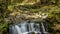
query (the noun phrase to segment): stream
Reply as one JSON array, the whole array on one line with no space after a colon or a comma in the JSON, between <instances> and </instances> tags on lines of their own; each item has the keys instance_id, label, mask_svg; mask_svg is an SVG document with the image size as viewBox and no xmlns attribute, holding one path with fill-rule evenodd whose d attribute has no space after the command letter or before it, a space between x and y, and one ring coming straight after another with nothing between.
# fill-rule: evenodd
<instances>
[{"instance_id":1,"label":"stream","mask_svg":"<svg viewBox=\"0 0 60 34\"><path fill-rule=\"evenodd\" d=\"M41 22L41 26L40 26L40 24L37 23L31 22L29 23L25 21L24 22L18 24L11 25L9 26L9 32L10 34L48 34L48 32L45 30L44 24ZM41 27L41 28L40 28ZM42 30L42 31L41 31Z\"/></svg>"}]
</instances>

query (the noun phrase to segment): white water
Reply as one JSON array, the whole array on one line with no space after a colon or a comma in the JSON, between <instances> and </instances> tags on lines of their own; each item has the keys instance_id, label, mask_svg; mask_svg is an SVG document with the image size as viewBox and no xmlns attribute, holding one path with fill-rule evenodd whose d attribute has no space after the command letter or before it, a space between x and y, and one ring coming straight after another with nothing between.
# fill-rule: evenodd
<instances>
[{"instance_id":1,"label":"white water","mask_svg":"<svg viewBox=\"0 0 60 34\"><path fill-rule=\"evenodd\" d=\"M15 25L10 28L12 29L12 32L11 32L12 34L28 34L28 33L34 32L35 34L41 34L40 27L39 24L36 24L36 23L26 23L25 21L24 23L20 23L20 24ZM44 24L42 22L41 25L42 25L42 29L43 29L44 34L47 34L47 32L45 31ZM28 28L27 27L28 27ZM27 30L28 29L28 30Z\"/></svg>"},{"instance_id":2,"label":"white water","mask_svg":"<svg viewBox=\"0 0 60 34\"><path fill-rule=\"evenodd\" d=\"M35 32L34 23L30 23L31 28L32 30L31 29L32 33L34 30Z\"/></svg>"},{"instance_id":3,"label":"white water","mask_svg":"<svg viewBox=\"0 0 60 34\"><path fill-rule=\"evenodd\" d=\"M22 23L21 25L21 29L22 33L27 32L26 23Z\"/></svg>"},{"instance_id":4,"label":"white water","mask_svg":"<svg viewBox=\"0 0 60 34\"><path fill-rule=\"evenodd\" d=\"M41 23L42 25L43 32L45 32L45 29L43 23Z\"/></svg>"},{"instance_id":5,"label":"white water","mask_svg":"<svg viewBox=\"0 0 60 34\"><path fill-rule=\"evenodd\" d=\"M43 31L44 34L48 34L48 32L46 32L43 22L42 24L41 22Z\"/></svg>"},{"instance_id":6,"label":"white water","mask_svg":"<svg viewBox=\"0 0 60 34\"><path fill-rule=\"evenodd\" d=\"M17 25L15 25L15 27L17 30L18 34L23 34L21 32L21 28Z\"/></svg>"},{"instance_id":7,"label":"white water","mask_svg":"<svg viewBox=\"0 0 60 34\"><path fill-rule=\"evenodd\" d=\"M35 26L35 34L39 34L37 33L41 34L39 27L39 24L35 24L36 28Z\"/></svg>"}]
</instances>

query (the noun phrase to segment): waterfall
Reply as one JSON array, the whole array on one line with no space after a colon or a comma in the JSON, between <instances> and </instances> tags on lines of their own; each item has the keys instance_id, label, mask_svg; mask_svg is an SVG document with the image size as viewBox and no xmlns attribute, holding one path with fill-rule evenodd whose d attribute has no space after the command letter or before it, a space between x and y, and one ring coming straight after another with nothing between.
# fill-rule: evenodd
<instances>
[{"instance_id":1,"label":"waterfall","mask_svg":"<svg viewBox=\"0 0 60 34\"><path fill-rule=\"evenodd\" d=\"M23 34L21 32L21 28L17 25L15 25L16 31L17 29L18 34Z\"/></svg>"},{"instance_id":2,"label":"waterfall","mask_svg":"<svg viewBox=\"0 0 60 34\"><path fill-rule=\"evenodd\" d=\"M32 31L31 24L27 25L29 26L29 32L31 32Z\"/></svg>"},{"instance_id":3,"label":"waterfall","mask_svg":"<svg viewBox=\"0 0 60 34\"><path fill-rule=\"evenodd\" d=\"M22 24L24 23L21 24L21 29L22 33L27 32L26 23Z\"/></svg>"},{"instance_id":4,"label":"waterfall","mask_svg":"<svg viewBox=\"0 0 60 34\"><path fill-rule=\"evenodd\" d=\"M43 32L43 34L48 34L48 32L46 31L43 23L41 23Z\"/></svg>"},{"instance_id":5,"label":"waterfall","mask_svg":"<svg viewBox=\"0 0 60 34\"><path fill-rule=\"evenodd\" d=\"M39 24L35 24L35 34L41 34L40 30L39 27L40 29Z\"/></svg>"},{"instance_id":6,"label":"waterfall","mask_svg":"<svg viewBox=\"0 0 60 34\"><path fill-rule=\"evenodd\" d=\"M14 25L10 25L9 28L9 30L10 34L18 34L16 29Z\"/></svg>"},{"instance_id":7,"label":"waterfall","mask_svg":"<svg viewBox=\"0 0 60 34\"><path fill-rule=\"evenodd\" d=\"M34 30L35 32L34 23L30 23L31 28L32 30L31 29L32 33Z\"/></svg>"},{"instance_id":8,"label":"waterfall","mask_svg":"<svg viewBox=\"0 0 60 34\"><path fill-rule=\"evenodd\" d=\"M34 32L34 34L42 34L42 32L40 30L40 25L37 23L31 22L29 23L25 22L21 22L23 23L12 25L10 25L9 28L10 34L31 34L31 32ZM43 34L47 34L47 31L46 33L44 25L45 24L41 23L43 32Z\"/></svg>"},{"instance_id":9,"label":"waterfall","mask_svg":"<svg viewBox=\"0 0 60 34\"><path fill-rule=\"evenodd\" d=\"M43 23L41 23L43 31L44 33L45 31L45 29Z\"/></svg>"}]
</instances>

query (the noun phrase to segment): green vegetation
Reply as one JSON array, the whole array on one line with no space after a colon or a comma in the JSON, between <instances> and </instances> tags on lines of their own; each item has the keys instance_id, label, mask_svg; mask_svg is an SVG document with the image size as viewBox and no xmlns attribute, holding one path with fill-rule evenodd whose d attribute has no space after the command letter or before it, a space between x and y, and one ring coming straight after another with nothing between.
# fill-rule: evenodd
<instances>
[{"instance_id":1,"label":"green vegetation","mask_svg":"<svg viewBox=\"0 0 60 34\"><path fill-rule=\"evenodd\" d=\"M53 34L58 34L60 30L60 27L57 27L57 29L55 29L55 26L58 26L55 24L59 24L60 26L60 0L40 0L40 1L34 4L33 5L22 5L22 7L26 7L27 6L27 7L32 13L36 13L40 12L48 14L48 16L45 20L48 24L48 28L50 33ZM20 7L21 7L20 4L24 4L24 2L22 2L26 0L1 0L0 1L0 34L8 34L8 30L7 32L9 22L4 19L8 18L10 13L14 12L14 8L15 6ZM34 1L36 2L36 0L33 0ZM29 2L32 1L32 0L29 1ZM24 12L23 9L22 12ZM21 9L20 8L20 10L21 10ZM28 2L27 2L27 3L28 3Z\"/></svg>"}]
</instances>

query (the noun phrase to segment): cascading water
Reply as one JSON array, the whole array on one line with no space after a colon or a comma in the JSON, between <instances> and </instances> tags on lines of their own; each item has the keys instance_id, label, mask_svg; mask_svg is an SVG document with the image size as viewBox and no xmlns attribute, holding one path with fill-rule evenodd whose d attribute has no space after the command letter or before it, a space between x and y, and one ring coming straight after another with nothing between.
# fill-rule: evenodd
<instances>
[{"instance_id":1,"label":"cascading water","mask_svg":"<svg viewBox=\"0 0 60 34\"><path fill-rule=\"evenodd\" d=\"M48 34L48 32L46 31L43 23L41 23L43 32L43 34Z\"/></svg>"},{"instance_id":2,"label":"cascading water","mask_svg":"<svg viewBox=\"0 0 60 34\"><path fill-rule=\"evenodd\" d=\"M22 24L24 23L21 24L21 29L22 33L27 32L26 25L26 23Z\"/></svg>"},{"instance_id":3,"label":"cascading water","mask_svg":"<svg viewBox=\"0 0 60 34\"><path fill-rule=\"evenodd\" d=\"M21 28L17 25L15 25L16 31L17 29L18 34L23 34L21 32Z\"/></svg>"},{"instance_id":4,"label":"cascading water","mask_svg":"<svg viewBox=\"0 0 60 34\"><path fill-rule=\"evenodd\" d=\"M45 32L45 29L43 23L41 23L42 25L43 32Z\"/></svg>"},{"instance_id":5,"label":"cascading water","mask_svg":"<svg viewBox=\"0 0 60 34\"><path fill-rule=\"evenodd\" d=\"M41 32L39 28L40 28L39 25L40 24L35 24L35 34L41 34Z\"/></svg>"},{"instance_id":6,"label":"cascading water","mask_svg":"<svg viewBox=\"0 0 60 34\"><path fill-rule=\"evenodd\" d=\"M9 26L9 30L10 34L33 34L30 32L34 32L34 34L42 34L41 30L40 32L40 28L39 24L31 22L32 23L23 22L19 24L11 25ZM43 23L41 23L44 34L47 34L44 27Z\"/></svg>"}]
</instances>

